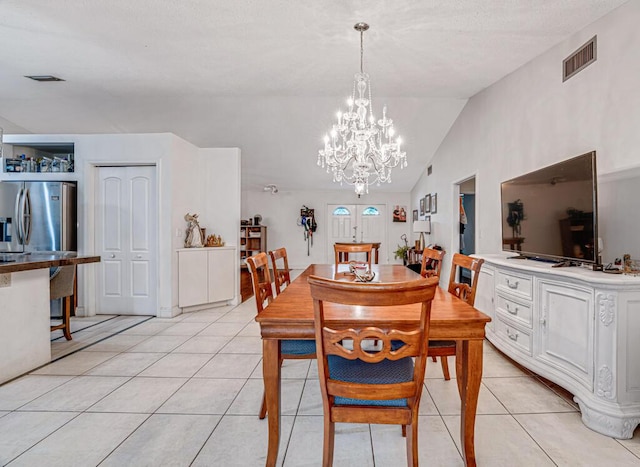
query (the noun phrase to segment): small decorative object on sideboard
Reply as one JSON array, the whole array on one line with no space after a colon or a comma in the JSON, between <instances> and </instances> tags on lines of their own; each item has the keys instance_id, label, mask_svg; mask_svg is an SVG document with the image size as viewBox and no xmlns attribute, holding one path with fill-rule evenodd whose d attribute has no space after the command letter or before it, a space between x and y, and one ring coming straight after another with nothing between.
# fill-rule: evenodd
<instances>
[{"instance_id":1,"label":"small decorative object on sideboard","mask_svg":"<svg viewBox=\"0 0 640 467\"><path fill-rule=\"evenodd\" d=\"M225 245L225 243L222 239L220 235L209 235L206 240L206 242L205 246L208 247L220 247Z\"/></svg>"},{"instance_id":2,"label":"small decorative object on sideboard","mask_svg":"<svg viewBox=\"0 0 640 467\"><path fill-rule=\"evenodd\" d=\"M198 214L192 214L188 213L183 217L188 224L186 231L186 235L184 244L185 248L199 247L203 247L204 243L203 232L199 225L198 220Z\"/></svg>"},{"instance_id":3,"label":"small decorative object on sideboard","mask_svg":"<svg viewBox=\"0 0 640 467\"><path fill-rule=\"evenodd\" d=\"M623 257L623 273L627 275L638 276L640 275L640 260L633 260L629 254L625 254Z\"/></svg>"}]
</instances>

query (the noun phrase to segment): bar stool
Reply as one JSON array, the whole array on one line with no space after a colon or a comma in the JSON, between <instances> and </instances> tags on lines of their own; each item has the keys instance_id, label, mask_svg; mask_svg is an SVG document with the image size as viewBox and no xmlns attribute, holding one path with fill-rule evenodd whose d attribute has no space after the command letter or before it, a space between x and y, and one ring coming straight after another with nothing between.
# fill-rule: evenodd
<instances>
[{"instance_id":1,"label":"bar stool","mask_svg":"<svg viewBox=\"0 0 640 467\"><path fill-rule=\"evenodd\" d=\"M52 325L50 328L51 331L62 329L64 335L67 340L72 340L70 329L70 319L72 307L72 297L74 293L74 286L76 269L75 265L57 267L50 279L50 300L63 298L62 305L62 323L58 325Z\"/></svg>"}]
</instances>

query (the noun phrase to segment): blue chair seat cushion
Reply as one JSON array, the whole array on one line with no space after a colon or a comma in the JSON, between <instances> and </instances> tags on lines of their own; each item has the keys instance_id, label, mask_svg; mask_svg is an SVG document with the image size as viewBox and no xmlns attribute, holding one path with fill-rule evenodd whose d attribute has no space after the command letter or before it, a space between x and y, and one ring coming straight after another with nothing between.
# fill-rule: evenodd
<instances>
[{"instance_id":1,"label":"blue chair seat cushion","mask_svg":"<svg viewBox=\"0 0 640 467\"><path fill-rule=\"evenodd\" d=\"M281 355L303 355L314 354L316 350L315 340L281 340Z\"/></svg>"},{"instance_id":2,"label":"blue chair seat cushion","mask_svg":"<svg viewBox=\"0 0 640 467\"><path fill-rule=\"evenodd\" d=\"M394 361L384 360L378 363L367 363L360 360L350 360L334 355L327 356L330 378L336 380L350 382L372 384L389 384L413 381L414 361L409 357ZM370 400L335 397L334 405L363 405L378 406L407 407L407 399L381 400Z\"/></svg>"}]
</instances>

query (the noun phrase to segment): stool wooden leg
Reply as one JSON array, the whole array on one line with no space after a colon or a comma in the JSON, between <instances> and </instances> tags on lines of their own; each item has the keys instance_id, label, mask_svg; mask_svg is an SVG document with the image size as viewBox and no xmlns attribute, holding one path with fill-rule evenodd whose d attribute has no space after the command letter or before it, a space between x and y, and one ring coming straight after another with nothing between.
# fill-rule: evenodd
<instances>
[{"instance_id":1,"label":"stool wooden leg","mask_svg":"<svg viewBox=\"0 0 640 467\"><path fill-rule=\"evenodd\" d=\"M450 380L450 376L448 364L448 357L446 356L442 356L440 357L441 361L442 370L443 372L445 381L446 380Z\"/></svg>"},{"instance_id":2,"label":"stool wooden leg","mask_svg":"<svg viewBox=\"0 0 640 467\"><path fill-rule=\"evenodd\" d=\"M71 296L68 296L63 299L62 304L63 309L62 312L62 317L64 326L63 331L64 335L67 340L72 340L70 329L70 316L72 305Z\"/></svg>"}]
</instances>

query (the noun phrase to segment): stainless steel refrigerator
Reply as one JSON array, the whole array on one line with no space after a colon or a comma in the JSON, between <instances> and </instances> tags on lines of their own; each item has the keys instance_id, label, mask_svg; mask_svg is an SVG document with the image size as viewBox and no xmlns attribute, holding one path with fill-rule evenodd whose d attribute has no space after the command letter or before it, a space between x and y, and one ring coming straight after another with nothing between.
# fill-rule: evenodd
<instances>
[{"instance_id":1,"label":"stainless steel refrigerator","mask_svg":"<svg viewBox=\"0 0 640 467\"><path fill-rule=\"evenodd\" d=\"M77 251L77 209L76 186L74 182L48 181L1 181L0 186L0 259L10 262L13 255L20 254L27 254L40 251ZM52 301L51 316L60 316L60 300Z\"/></svg>"},{"instance_id":2,"label":"stainless steel refrigerator","mask_svg":"<svg viewBox=\"0 0 640 467\"><path fill-rule=\"evenodd\" d=\"M26 253L40 251L77 251L76 186L73 182L51 182L29 181L24 182L4 181L0 183L0 253Z\"/></svg>"}]
</instances>

